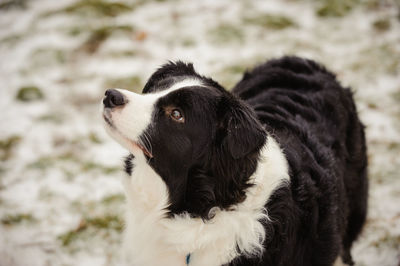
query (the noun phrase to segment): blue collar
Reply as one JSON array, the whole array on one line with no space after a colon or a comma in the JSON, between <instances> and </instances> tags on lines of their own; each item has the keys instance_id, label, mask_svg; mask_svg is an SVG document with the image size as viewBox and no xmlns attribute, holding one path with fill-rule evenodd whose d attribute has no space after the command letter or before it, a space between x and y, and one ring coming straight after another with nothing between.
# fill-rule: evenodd
<instances>
[{"instance_id":1,"label":"blue collar","mask_svg":"<svg viewBox=\"0 0 400 266\"><path fill-rule=\"evenodd\" d=\"M186 265L189 265L190 261L191 254L190 253L186 255Z\"/></svg>"}]
</instances>

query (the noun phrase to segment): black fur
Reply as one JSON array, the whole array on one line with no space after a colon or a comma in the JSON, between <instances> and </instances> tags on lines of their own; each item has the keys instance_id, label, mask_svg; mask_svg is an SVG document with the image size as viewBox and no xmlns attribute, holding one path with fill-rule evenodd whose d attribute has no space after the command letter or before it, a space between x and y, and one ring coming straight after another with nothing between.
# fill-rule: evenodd
<instances>
[{"instance_id":1,"label":"black fur","mask_svg":"<svg viewBox=\"0 0 400 266\"><path fill-rule=\"evenodd\" d=\"M132 171L134 167L133 161L134 157L132 154L129 154L129 155L125 157L124 164L124 169L127 174L130 175L132 174Z\"/></svg>"},{"instance_id":2,"label":"black fur","mask_svg":"<svg viewBox=\"0 0 400 266\"><path fill-rule=\"evenodd\" d=\"M334 75L315 62L295 57L286 57L270 61L245 74L243 78L232 91L251 105L268 132L275 137L283 149L289 163L291 183L275 192L267 205L268 212L273 222L267 225L269 237L265 244L265 253L260 264L256 260L238 259L235 265L332 265L338 253L342 254L343 261L352 265L350 253L351 244L360 232L366 216L367 200L367 166L366 147L363 126L358 118L351 91L340 86Z\"/></svg>"},{"instance_id":3,"label":"black fur","mask_svg":"<svg viewBox=\"0 0 400 266\"><path fill-rule=\"evenodd\" d=\"M366 216L367 194L367 167L366 148L363 127L357 116L357 112L349 89L341 87L334 75L315 62L295 57L285 57L270 61L245 74L243 78L235 87L231 93L224 90L217 82L196 73L192 65L179 62L166 64L153 74L143 89L144 93L162 90L174 83L189 77L195 77L202 80L205 87L187 87L167 94L156 103L152 124L145 131L142 141L147 148L151 148L154 158L149 158L149 163L164 180L170 192L169 214L189 213L193 216L207 220L213 207L229 210L233 206L246 198L246 190L250 187L249 178L256 170L260 150L266 142L266 131L278 141L289 163L290 183L281 185L273 194L265 206L272 221L264 222L267 234L263 256L259 258L238 257L231 265L308 265L332 265L339 253L347 263L352 263L350 252L351 245L360 232ZM184 114L185 123L176 123L167 114L168 107L178 109ZM128 159L126 170L129 174L132 168Z\"/></svg>"},{"instance_id":4,"label":"black fur","mask_svg":"<svg viewBox=\"0 0 400 266\"><path fill-rule=\"evenodd\" d=\"M225 90L218 83L211 79L200 75L194 70L193 64L187 64L181 61L174 62L170 61L169 63L164 65L157 70L149 79L145 85L142 92L146 93L164 90L169 87L173 84L188 77L195 77L200 79L206 84L219 90Z\"/></svg>"}]
</instances>

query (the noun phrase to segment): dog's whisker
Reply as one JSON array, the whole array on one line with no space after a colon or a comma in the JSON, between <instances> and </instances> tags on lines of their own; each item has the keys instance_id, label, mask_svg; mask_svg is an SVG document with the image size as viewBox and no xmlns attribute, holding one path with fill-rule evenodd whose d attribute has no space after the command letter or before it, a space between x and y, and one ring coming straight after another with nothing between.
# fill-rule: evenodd
<instances>
[{"instance_id":1,"label":"dog's whisker","mask_svg":"<svg viewBox=\"0 0 400 266\"><path fill-rule=\"evenodd\" d=\"M153 155L153 151L150 139L146 132L145 131L139 140L139 144L143 146L149 153L149 154ZM151 157L150 159L149 157L148 162L150 162Z\"/></svg>"}]
</instances>

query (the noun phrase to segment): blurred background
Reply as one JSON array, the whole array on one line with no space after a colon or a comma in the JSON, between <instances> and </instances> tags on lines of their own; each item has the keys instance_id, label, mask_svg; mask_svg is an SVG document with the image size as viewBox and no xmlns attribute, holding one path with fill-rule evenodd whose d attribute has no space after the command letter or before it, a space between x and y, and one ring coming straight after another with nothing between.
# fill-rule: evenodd
<instances>
[{"instance_id":1,"label":"blurred background","mask_svg":"<svg viewBox=\"0 0 400 266\"><path fill-rule=\"evenodd\" d=\"M360 115L366 126L369 149L370 173L370 195L368 220L363 234L353 248L356 265L375 266L398 266L400 256L400 3L393 0L284 0L279 1L181 0L114 0L0 0L0 262L0 266L29 265L117 265L123 224L123 207L124 197L120 181L122 174L122 159L127 153L106 135L101 125L100 102L106 88L117 87L140 92L149 75L168 60L178 59L193 62L199 73L210 76L229 89L238 81L245 70L268 59L288 54L303 56L319 61L335 72L343 85L352 87Z\"/></svg>"}]
</instances>

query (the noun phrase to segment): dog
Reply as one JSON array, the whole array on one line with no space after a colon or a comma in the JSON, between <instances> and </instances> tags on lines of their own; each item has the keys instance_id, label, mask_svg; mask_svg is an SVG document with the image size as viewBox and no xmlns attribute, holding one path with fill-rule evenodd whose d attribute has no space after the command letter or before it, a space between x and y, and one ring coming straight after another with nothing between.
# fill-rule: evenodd
<instances>
[{"instance_id":1,"label":"dog","mask_svg":"<svg viewBox=\"0 0 400 266\"><path fill-rule=\"evenodd\" d=\"M366 218L368 185L366 145L363 125L358 118L351 90L340 85L335 76L323 66L313 61L291 56L268 61L247 72L232 90L228 91L212 79L198 74L192 65L180 61L167 63L153 73L140 94L120 89L108 89L102 102L102 112L105 128L109 135L130 152L125 161L126 175L123 179L127 202L126 227L124 234L124 252L127 265L142 266L164 265L183 266L256 265L325 266L343 263L353 265L350 248L360 233Z\"/></svg>"}]
</instances>

